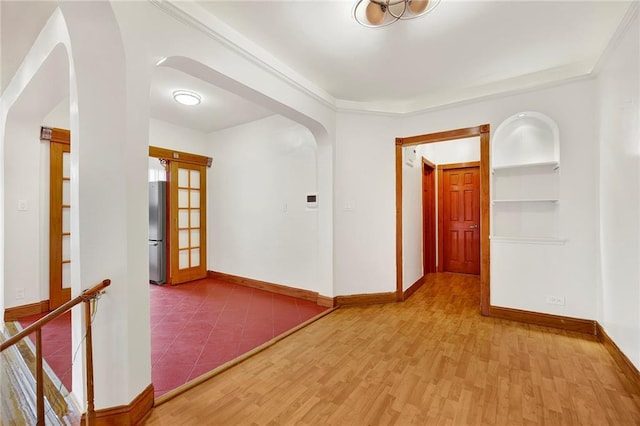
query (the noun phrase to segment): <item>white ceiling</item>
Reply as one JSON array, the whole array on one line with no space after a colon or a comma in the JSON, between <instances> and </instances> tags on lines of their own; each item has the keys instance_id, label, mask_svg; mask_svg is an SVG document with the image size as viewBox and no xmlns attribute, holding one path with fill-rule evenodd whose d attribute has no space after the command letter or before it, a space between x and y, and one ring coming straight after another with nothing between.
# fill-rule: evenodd
<instances>
[{"instance_id":1,"label":"white ceiling","mask_svg":"<svg viewBox=\"0 0 640 426\"><path fill-rule=\"evenodd\" d=\"M150 113L152 117L158 119L206 133L257 120L274 114L272 112L238 96L204 81L172 68L159 66L153 74L150 95ZM201 104L194 106L187 106L176 103L172 96L173 92L182 89L190 90L202 95Z\"/></svg>"},{"instance_id":2,"label":"white ceiling","mask_svg":"<svg viewBox=\"0 0 640 426\"><path fill-rule=\"evenodd\" d=\"M261 47L306 79L338 99L339 106L355 106L374 103L390 110L416 110L587 75L591 72L623 19L631 2L611 1L473 1L443 0L430 15L410 21L402 21L382 29L370 29L359 26L351 16L352 0L299 0L225 1L198 1L203 9L219 18L255 44ZM151 94L151 117L205 132L227 127L267 116L271 112L169 67L159 67L153 79ZM1 25L1 85L4 89L57 3L50 1L0 1ZM171 99L171 93L178 88L193 89L203 94L203 103L196 108L181 107Z\"/></svg>"},{"instance_id":3,"label":"white ceiling","mask_svg":"<svg viewBox=\"0 0 640 426\"><path fill-rule=\"evenodd\" d=\"M630 3L614 1L474 1L442 0L431 14L414 20L397 22L386 28L371 29L359 26L351 16L353 1L221 1L199 1L201 6L338 99L359 102L416 102L430 105L430 99L441 99L448 93L477 94L480 86L491 86L491 91L512 90L514 79L521 85L530 84L529 79L540 81L546 79L545 72L554 79L573 77L590 72L620 23Z\"/></svg>"}]
</instances>

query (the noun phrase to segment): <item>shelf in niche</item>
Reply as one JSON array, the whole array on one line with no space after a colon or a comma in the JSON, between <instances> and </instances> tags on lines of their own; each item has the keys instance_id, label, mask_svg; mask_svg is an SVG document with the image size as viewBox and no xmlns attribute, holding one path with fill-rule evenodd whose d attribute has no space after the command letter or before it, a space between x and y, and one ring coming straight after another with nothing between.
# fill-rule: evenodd
<instances>
[{"instance_id":1,"label":"shelf in niche","mask_svg":"<svg viewBox=\"0 0 640 426\"><path fill-rule=\"evenodd\" d=\"M547 167L552 168L556 171L560 166L559 161L551 161L547 162L527 163L519 164L503 165L495 166L491 169L494 171L507 170L511 170L527 168L542 167Z\"/></svg>"},{"instance_id":2,"label":"shelf in niche","mask_svg":"<svg viewBox=\"0 0 640 426\"><path fill-rule=\"evenodd\" d=\"M497 204L518 203L558 203L559 199L497 199L492 201L493 204Z\"/></svg>"},{"instance_id":3,"label":"shelf in niche","mask_svg":"<svg viewBox=\"0 0 640 426\"><path fill-rule=\"evenodd\" d=\"M567 241L566 239L546 237L520 237L494 236L490 236L490 240L494 242L502 243L515 244L528 244L551 245L564 245Z\"/></svg>"}]
</instances>

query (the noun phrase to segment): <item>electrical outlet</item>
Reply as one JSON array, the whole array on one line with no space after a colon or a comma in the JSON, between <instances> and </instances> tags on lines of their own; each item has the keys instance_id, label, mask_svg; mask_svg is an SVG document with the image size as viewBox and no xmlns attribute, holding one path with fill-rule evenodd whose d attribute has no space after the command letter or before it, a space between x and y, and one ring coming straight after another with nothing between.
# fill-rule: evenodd
<instances>
[{"instance_id":1,"label":"electrical outlet","mask_svg":"<svg viewBox=\"0 0 640 426\"><path fill-rule=\"evenodd\" d=\"M18 211L27 211L28 209L28 205L27 200L18 200Z\"/></svg>"},{"instance_id":2,"label":"electrical outlet","mask_svg":"<svg viewBox=\"0 0 640 426\"><path fill-rule=\"evenodd\" d=\"M561 305L565 305L565 297L563 296L547 296L546 299L546 303L548 304Z\"/></svg>"},{"instance_id":3,"label":"electrical outlet","mask_svg":"<svg viewBox=\"0 0 640 426\"><path fill-rule=\"evenodd\" d=\"M25 295L24 288L19 288L17 289L16 290L16 300L23 299L24 299Z\"/></svg>"}]
</instances>

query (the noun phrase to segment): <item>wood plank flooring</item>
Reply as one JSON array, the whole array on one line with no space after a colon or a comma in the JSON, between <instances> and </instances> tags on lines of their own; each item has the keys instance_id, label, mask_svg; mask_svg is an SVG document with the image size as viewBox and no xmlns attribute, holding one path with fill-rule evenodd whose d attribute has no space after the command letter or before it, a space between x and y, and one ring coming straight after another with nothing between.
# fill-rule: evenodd
<instances>
[{"instance_id":1,"label":"wood plank flooring","mask_svg":"<svg viewBox=\"0 0 640 426\"><path fill-rule=\"evenodd\" d=\"M468 425L640 425L640 395L619 370L605 348L591 336L479 316L479 280L473 276L434 273L411 298L403 303L339 309L252 358L153 410L146 425L254 424L367 425L383 424Z\"/></svg>"}]
</instances>

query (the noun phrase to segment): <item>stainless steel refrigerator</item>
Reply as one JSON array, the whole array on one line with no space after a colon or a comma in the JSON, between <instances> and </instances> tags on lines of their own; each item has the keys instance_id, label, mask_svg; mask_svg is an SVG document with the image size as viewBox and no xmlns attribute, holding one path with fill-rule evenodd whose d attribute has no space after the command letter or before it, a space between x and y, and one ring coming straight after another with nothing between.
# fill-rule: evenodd
<instances>
[{"instance_id":1,"label":"stainless steel refrigerator","mask_svg":"<svg viewBox=\"0 0 640 426\"><path fill-rule=\"evenodd\" d=\"M162 181L149 182L149 270L150 282L156 284L164 284L166 281L166 192L166 182Z\"/></svg>"}]
</instances>

